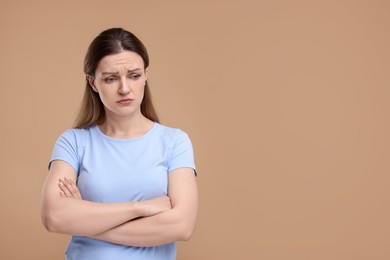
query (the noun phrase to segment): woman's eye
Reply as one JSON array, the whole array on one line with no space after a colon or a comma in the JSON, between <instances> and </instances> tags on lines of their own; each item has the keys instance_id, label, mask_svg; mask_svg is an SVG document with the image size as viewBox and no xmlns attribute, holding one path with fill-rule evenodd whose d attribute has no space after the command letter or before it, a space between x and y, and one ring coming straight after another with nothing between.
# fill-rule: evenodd
<instances>
[{"instance_id":1,"label":"woman's eye","mask_svg":"<svg viewBox=\"0 0 390 260\"><path fill-rule=\"evenodd\" d=\"M113 83L115 80L115 78L111 77L107 77L109 78L105 78L104 81L107 83Z\"/></svg>"},{"instance_id":2,"label":"woman's eye","mask_svg":"<svg viewBox=\"0 0 390 260\"><path fill-rule=\"evenodd\" d=\"M139 79L141 75L137 74L132 74L134 75L129 75L130 79L134 80L138 80Z\"/></svg>"}]
</instances>

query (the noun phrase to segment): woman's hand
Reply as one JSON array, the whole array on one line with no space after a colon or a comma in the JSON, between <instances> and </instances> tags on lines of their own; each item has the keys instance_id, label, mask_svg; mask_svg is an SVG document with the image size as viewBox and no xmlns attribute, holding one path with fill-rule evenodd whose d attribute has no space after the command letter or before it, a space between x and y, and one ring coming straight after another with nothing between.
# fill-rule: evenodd
<instances>
[{"instance_id":1,"label":"woman's hand","mask_svg":"<svg viewBox=\"0 0 390 260\"><path fill-rule=\"evenodd\" d=\"M142 216L146 217L149 216L155 215L157 214L171 209L172 207L170 199L168 196L161 196L148 200L137 202L139 209L141 210Z\"/></svg>"},{"instance_id":2,"label":"woman's hand","mask_svg":"<svg viewBox=\"0 0 390 260\"><path fill-rule=\"evenodd\" d=\"M59 179L59 181L58 185L61 191L60 193L61 197L66 198L82 199L81 193L76 185L72 180L65 177L64 179Z\"/></svg>"}]
</instances>

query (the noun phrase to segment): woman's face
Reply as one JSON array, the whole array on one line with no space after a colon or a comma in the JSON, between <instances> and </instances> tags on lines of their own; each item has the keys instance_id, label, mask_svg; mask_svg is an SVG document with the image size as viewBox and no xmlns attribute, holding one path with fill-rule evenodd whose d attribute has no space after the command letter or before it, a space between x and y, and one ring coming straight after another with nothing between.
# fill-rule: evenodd
<instances>
[{"instance_id":1,"label":"woman's face","mask_svg":"<svg viewBox=\"0 0 390 260\"><path fill-rule=\"evenodd\" d=\"M137 53L130 51L125 51L117 54L105 56L98 64L94 77L89 77L89 82L94 91L98 92L101 100L104 105L107 118L108 117L124 117L137 115L137 113L141 113L140 106L143 99L145 86L147 78L147 68L145 71L143 59Z\"/></svg>"}]
</instances>

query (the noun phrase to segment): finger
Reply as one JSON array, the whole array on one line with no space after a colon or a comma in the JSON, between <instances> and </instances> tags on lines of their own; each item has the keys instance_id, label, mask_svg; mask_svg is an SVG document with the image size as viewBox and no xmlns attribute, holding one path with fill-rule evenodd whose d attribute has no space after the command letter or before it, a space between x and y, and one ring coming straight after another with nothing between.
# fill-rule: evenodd
<instances>
[{"instance_id":1,"label":"finger","mask_svg":"<svg viewBox=\"0 0 390 260\"><path fill-rule=\"evenodd\" d=\"M69 193L71 197L75 197L74 193L74 189L72 185L69 181L69 179L65 178L64 177L63 185L65 186Z\"/></svg>"},{"instance_id":2,"label":"finger","mask_svg":"<svg viewBox=\"0 0 390 260\"><path fill-rule=\"evenodd\" d=\"M76 196L81 199L82 199L82 197L79 189L76 184L74 184L72 180L71 181L73 184L73 186L75 189Z\"/></svg>"},{"instance_id":3,"label":"finger","mask_svg":"<svg viewBox=\"0 0 390 260\"><path fill-rule=\"evenodd\" d=\"M58 184L59 189L60 187L60 192L63 192L64 196L68 197L71 196L70 192L64 183L63 179L62 181L61 179L59 183Z\"/></svg>"},{"instance_id":4,"label":"finger","mask_svg":"<svg viewBox=\"0 0 390 260\"><path fill-rule=\"evenodd\" d=\"M74 188L74 192L77 197L81 199L82 199L82 197L79 189L75 183L71 180L69 180L72 185Z\"/></svg>"},{"instance_id":5,"label":"finger","mask_svg":"<svg viewBox=\"0 0 390 260\"><path fill-rule=\"evenodd\" d=\"M78 188L75 184L71 179L65 178L65 182L68 189L74 198L78 198L81 199L81 195Z\"/></svg>"},{"instance_id":6,"label":"finger","mask_svg":"<svg viewBox=\"0 0 390 260\"><path fill-rule=\"evenodd\" d=\"M65 184L65 182L64 181L60 179L60 183L59 181L58 185L60 189L64 194L66 197L70 197L72 196L70 192Z\"/></svg>"}]
</instances>

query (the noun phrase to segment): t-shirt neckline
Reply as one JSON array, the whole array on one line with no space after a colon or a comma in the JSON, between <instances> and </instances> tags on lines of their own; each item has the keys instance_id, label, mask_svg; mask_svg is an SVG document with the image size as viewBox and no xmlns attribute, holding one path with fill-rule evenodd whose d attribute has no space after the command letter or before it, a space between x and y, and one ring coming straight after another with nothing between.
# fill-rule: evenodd
<instances>
[{"instance_id":1,"label":"t-shirt neckline","mask_svg":"<svg viewBox=\"0 0 390 260\"><path fill-rule=\"evenodd\" d=\"M158 124L157 122L154 122L152 127L144 134L140 136L132 138L125 138L127 139L117 138L111 137L103 133L97 124L94 125L93 128L102 138L113 142L130 142L139 141L144 139L151 135L153 131L157 128Z\"/></svg>"}]
</instances>

